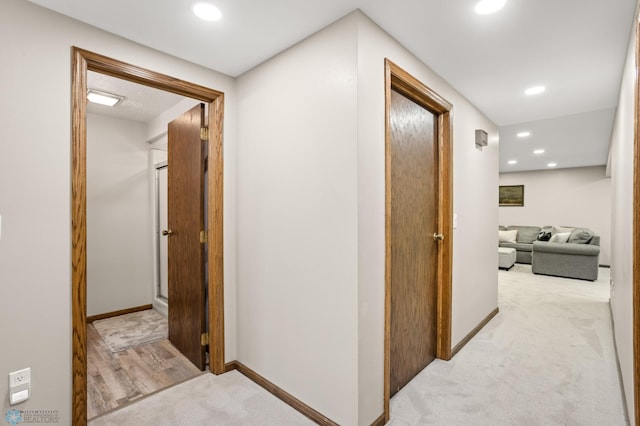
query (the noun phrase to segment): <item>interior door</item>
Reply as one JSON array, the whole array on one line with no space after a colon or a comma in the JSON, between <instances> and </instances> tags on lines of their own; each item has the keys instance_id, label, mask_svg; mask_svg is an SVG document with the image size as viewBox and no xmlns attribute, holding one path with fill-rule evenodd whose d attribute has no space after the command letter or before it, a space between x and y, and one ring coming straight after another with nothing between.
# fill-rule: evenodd
<instances>
[{"instance_id":1,"label":"interior door","mask_svg":"<svg viewBox=\"0 0 640 426\"><path fill-rule=\"evenodd\" d=\"M390 392L392 396L435 358L437 338L437 263L438 243L434 238L438 223L438 212L437 119L434 114L399 93L392 91L390 106L390 201L391 205L390 220L391 277L390 282Z\"/></svg>"},{"instance_id":2,"label":"interior door","mask_svg":"<svg viewBox=\"0 0 640 426\"><path fill-rule=\"evenodd\" d=\"M205 329L205 290L204 245L200 241L200 232L205 229L204 202L204 153L205 145L201 139L201 129L204 125L204 104L200 104L168 124L168 130L168 241L168 283L169 305L168 309L169 341L203 371L205 367L205 346L201 345L201 335Z\"/></svg>"}]
</instances>

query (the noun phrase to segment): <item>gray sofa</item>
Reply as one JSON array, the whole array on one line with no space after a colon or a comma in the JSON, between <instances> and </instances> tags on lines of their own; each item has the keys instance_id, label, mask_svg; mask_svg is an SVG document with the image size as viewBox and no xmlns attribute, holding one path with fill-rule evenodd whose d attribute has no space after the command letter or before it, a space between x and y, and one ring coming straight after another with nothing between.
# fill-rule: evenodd
<instances>
[{"instance_id":1,"label":"gray sofa","mask_svg":"<svg viewBox=\"0 0 640 426\"><path fill-rule=\"evenodd\" d=\"M600 247L600 237L588 229L580 228L574 228L570 236L569 242L558 242L538 241L538 237L541 231L552 232L552 227L520 226L511 226L507 227L500 227L501 230L517 230L516 242L499 242L500 247L508 247L516 249L516 262L532 264L532 273L590 280L596 280L598 276L598 271Z\"/></svg>"}]
</instances>

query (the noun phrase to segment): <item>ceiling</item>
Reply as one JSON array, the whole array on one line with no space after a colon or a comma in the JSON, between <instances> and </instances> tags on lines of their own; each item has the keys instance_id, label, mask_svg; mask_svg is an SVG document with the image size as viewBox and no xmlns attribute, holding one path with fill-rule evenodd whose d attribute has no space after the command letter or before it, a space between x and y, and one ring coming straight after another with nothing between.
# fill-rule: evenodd
<instances>
[{"instance_id":1,"label":"ceiling","mask_svg":"<svg viewBox=\"0 0 640 426\"><path fill-rule=\"evenodd\" d=\"M150 47L233 76L238 76L350 12L358 8L451 84L500 127L500 170L504 172L546 168L549 161L556 162L558 168L606 164L614 109L617 104L621 76L632 26L636 0L508 0L504 8L495 14L480 16L473 11L477 0L272 0L208 0L222 10L223 20L211 23L199 20L191 12L192 0L159 1L155 0L29 0L35 3ZM546 93L526 97L524 89L539 84L546 85ZM519 130L531 130L531 135L525 142L514 135ZM534 145L545 149L545 154L536 156L530 151ZM517 165L507 165L509 159L517 159Z\"/></svg>"},{"instance_id":2,"label":"ceiling","mask_svg":"<svg viewBox=\"0 0 640 426\"><path fill-rule=\"evenodd\" d=\"M174 94L95 72L89 71L87 75L87 88L122 96L125 98L115 107L110 107L94 103L88 102L86 112L139 122L146 123L157 117L162 113L180 102L185 98L179 95Z\"/></svg>"}]
</instances>

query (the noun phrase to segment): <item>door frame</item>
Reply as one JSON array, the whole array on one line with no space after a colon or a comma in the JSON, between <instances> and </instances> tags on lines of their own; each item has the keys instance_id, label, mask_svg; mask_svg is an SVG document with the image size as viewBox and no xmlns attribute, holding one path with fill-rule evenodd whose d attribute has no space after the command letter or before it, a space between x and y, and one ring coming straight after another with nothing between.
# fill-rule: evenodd
<instances>
[{"instance_id":1,"label":"door frame","mask_svg":"<svg viewBox=\"0 0 640 426\"><path fill-rule=\"evenodd\" d=\"M452 272L453 235L452 222L452 193L453 189L452 174L452 105L430 88L388 59L385 59L385 314L384 347L384 414L385 422L389 420L390 382L391 363L390 353L391 263L391 143L390 116L391 90L395 91L417 103L435 115L437 119L438 187L438 232L446 237L440 244L437 263L437 337L436 358L447 360L451 357Z\"/></svg>"},{"instance_id":2,"label":"door frame","mask_svg":"<svg viewBox=\"0 0 640 426\"><path fill-rule=\"evenodd\" d=\"M209 137L207 166L208 170L207 217L208 257L209 331L210 371L215 374L225 373L224 344L223 218L223 125L224 93L142 68L73 46L72 51L72 95L71 186L72 292L72 417L74 425L87 425L87 358L86 335L86 255L86 114L87 72L92 71L195 99L209 104L208 115Z\"/></svg>"},{"instance_id":3,"label":"door frame","mask_svg":"<svg viewBox=\"0 0 640 426\"><path fill-rule=\"evenodd\" d=\"M632 291L633 305L632 309L633 351L633 364L634 378L633 382L634 396L634 405L635 419L630 419L630 423L640 426L640 68L640 10L636 9L634 16L634 29L635 35L633 39L635 43L634 50L635 55L634 98L634 114L633 181L632 220L633 224L632 241Z\"/></svg>"}]
</instances>

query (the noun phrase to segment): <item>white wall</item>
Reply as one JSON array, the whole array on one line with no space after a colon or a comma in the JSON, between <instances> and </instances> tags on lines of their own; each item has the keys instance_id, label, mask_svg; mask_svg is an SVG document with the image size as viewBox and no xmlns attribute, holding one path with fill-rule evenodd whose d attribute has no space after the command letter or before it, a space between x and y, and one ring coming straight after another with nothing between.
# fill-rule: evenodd
<instances>
[{"instance_id":1,"label":"white wall","mask_svg":"<svg viewBox=\"0 0 640 426\"><path fill-rule=\"evenodd\" d=\"M145 142L146 124L93 114L87 114L87 315L95 315L152 303L153 276L152 227L153 218L149 174L149 145Z\"/></svg>"},{"instance_id":2,"label":"white wall","mask_svg":"<svg viewBox=\"0 0 640 426\"><path fill-rule=\"evenodd\" d=\"M611 144L612 215L611 239L611 272L612 286L611 305L613 314L615 338L629 415L633 424L635 416L634 391L633 338L633 267L632 256L633 242L632 238L633 222L634 129L635 57L636 46L634 30L632 33L624 69Z\"/></svg>"},{"instance_id":3,"label":"white wall","mask_svg":"<svg viewBox=\"0 0 640 426\"><path fill-rule=\"evenodd\" d=\"M238 197L238 360L339 424L352 425L357 422L357 211L356 30L353 17L349 17L280 54L238 78Z\"/></svg>"},{"instance_id":4,"label":"white wall","mask_svg":"<svg viewBox=\"0 0 640 426\"><path fill-rule=\"evenodd\" d=\"M369 424L382 413L383 407L384 258L385 254L384 220L385 216L384 155L385 132L384 121L384 59L389 58L454 105L453 112L454 211L458 216L458 226L453 235L453 295L452 346L456 345L492 311L497 307L497 238L494 230L497 226L498 150L497 127L431 69L416 58L364 15L358 12L358 218L359 256L358 260L359 368L359 425ZM489 133L489 145L481 152L475 148L475 129L483 129Z\"/></svg>"},{"instance_id":5,"label":"white wall","mask_svg":"<svg viewBox=\"0 0 640 426\"><path fill-rule=\"evenodd\" d=\"M384 253L384 57L390 58L454 104L454 208L460 219L454 235L453 342L454 346L497 307L497 203L498 169L497 127L452 88L361 13L357 11L238 78L239 109L238 188L238 360L335 421L343 425L370 424L383 412ZM489 132L491 143L482 153L474 148L475 128L481 128Z\"/></svg>"},{"instance_id":6,"label":"white wall","mask_svg":"<svg viewBox=\"0 0 640 426\"><path fill-rule=\"evenodd\" d=\"M25 410L58 410L62 426L70 424L71 408L71 197L70 151L71 131L71 46L74 45L166 74L225 92L225 201L225 323L227 360L235 360L235 243L235 80L229 77L144 47L21 0L1 0L0 5L0 39L12 41L3 45L2 52L4 66L0 68L0 81L5 82L0 102L4 134L0 143L0 213L2 217L2 235L0 241L0 299L4 302L0 314L0 374L6 378L9 372L28 366L32 368L32 398L18 407ZM9 409L6 383L0 390L3 414Z\"/></svg>"},{"instance_id":7,"label":"white wall","mask_svg":"<svg viewBox=\"0 0 640 426\"><path fill-rule=\"evenodd\" d=\"M499 207L499 223L504 226L517 225L547 226L552 225L583 227L591 229L601 237L599 262L603 265L611 265L610 249L611 245L611 180L605 176L605 166L507 173L500 173L499 185L524 185L524 207Z\"/></svg>"}]
</instances>

